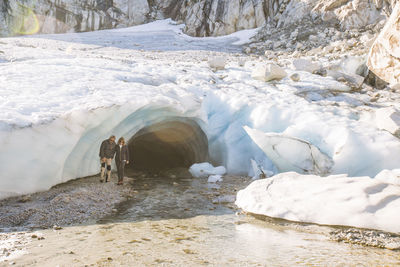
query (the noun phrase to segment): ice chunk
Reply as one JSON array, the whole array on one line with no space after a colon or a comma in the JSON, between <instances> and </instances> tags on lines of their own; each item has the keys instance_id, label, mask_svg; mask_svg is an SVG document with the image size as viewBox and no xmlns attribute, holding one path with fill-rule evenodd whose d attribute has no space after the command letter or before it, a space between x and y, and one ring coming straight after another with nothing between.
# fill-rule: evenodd
<instances>
[{"instance_id":1,"label":"ice chunk","mask_svg":"<svg viewBox=\"0 0 400 267\"><path fill-rule=\"evenodd\" d=\"M359 88L363 83L365 79L365 78L359 75L355 74L346 74L342 72L333 70L328 70L327 72L327 76L329 76L333 78L338 81L343 81L345 82L353 88ZM340 89L336 91L349 91L352 89L349 87L346 89Z\"/></svg>"},{"instance_id":2,"label":"ice chunk","mask_svg":"<svg viewBox=\"0 0 400 267\"><path fill-rule=\"evenodd\" d=\"M222 182L223 181L222 176L223 175L212 175L208 177L208 181L209 183L213 183Z\"/></svg>"},{"instance_id":3,"label":"ice chunk","mask_svg":"<svg viewBox=\"0 0 400 267\"><path fill-rule=\"evenodd\" d=\"M366 67L366 60L365 56L361 57L362 56L349 56L351 57L346 57L341 60L340 65L341 70L345 73L351 75L355 75L353 74L359 75L363 74Z\"/></svg>"},{"instance_id":4,"label":"ice chunk","mask_svg":"<svg viewBox=\"0 0 400 267\"><path fill-rule=\"evenodd\" d=\"M396 109L392 107L387 107L389 108L383 108L376 110L376 123L378 128L381 129L385 130L393 134L393 135L400 136L400 112Z\"/></svg>"},{"instance_id":5,"label":"ice chunk","mask_svg":"<svg viewBox=\"0 0 400 267\"><path fill-rule=\"evenodd\" d=\"M225 69L225 67L227 60L225 57L217 57L209 59L208 63L209 67L216 70L220 70Z\"/></svg>"},{"instance_id":6,"label":"ice chunk","mask_svg":"<svg viewBox=\"0 0 400 267\"><path fill-rule=\"evenodd\" d=\"M311 175L301 175L297 173L291 172L277 175L271 178L253 181L246 189L238 191L236 205L245 211L250 213L302 222L307 222L330 225L342 225L383 230L391 232L400 232L400 225L398 221L398 212L400 208L400 193L399 186L380 179L373 179L369 177L348 177L341 175L323 177Z\"/></svg>"},{"instance_id":7,"label":"ice chunk","mask_svg":"<svg viewBox=\"0 0 400 267\"><path fill-rule=\"evenodd\" d=\"M317 71L321 68L320 64L312 62L312 61L305 59L294 59L292 63L294 69L298 71L304 71L308 72L313 73Z\"/></svg>"},{"instance_id":8,"label":"ice chunk","mask_svg":"<svg viewBox=\"0 0 400 267\"><path fill-rule=\"evenodd\" d=\"M215 167L209 163L207 162L203 163L200 163L194 164L190 167L189 172L195 177L199 178L203 177L207 177L211 175L224 175L226 172L226 168L223 166Z\"/></svg>"},{"instance_id":9,"label":"ice chunk","mask_svg":"<svg viewBox=\"0 0 400 267\"><path fill-rule=\"evenodd\" d=\"M265 170L262 165L258 164L254 159L251 159L251 165L253 170L254 176L253 174L253 179L267 178L268 177L273 175L273 172L271 171Z\"/></svg>"},{"instance_id":10,"label":"ice chunk","mask_svg":"<svg viewBox=\"0 0 400 267\"><path fill-rule=\"evenodd\" d=\"M267 82L273 80L280 80L287 76L287 75L286 71L282 68L275 64L269 63L271 64L261 64L255 67L255 68L252 73L252 78L258 80Z\"/></svg>"},{"instance_id":11,"label":"ice chunk","mask_svg":"<svg viewBox=\"0 0 400 267\"><path fill-rule=\"evenodd\" d=\"M275 133L265 133L248 127L244 127L246 131L252 139L266 154L276 166L280 172L293 171L301 173L312 173L324 175L328 173L333 165L333 161L325 154L320 151L317 147L306 141L293 137Z\"/></svg>"}]
</instances>

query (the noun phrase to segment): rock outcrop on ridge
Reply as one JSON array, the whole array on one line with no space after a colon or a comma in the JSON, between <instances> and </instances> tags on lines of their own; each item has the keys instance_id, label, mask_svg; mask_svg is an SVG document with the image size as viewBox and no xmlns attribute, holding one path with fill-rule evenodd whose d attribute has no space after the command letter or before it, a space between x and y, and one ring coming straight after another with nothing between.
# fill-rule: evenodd
<instances>
[{"instance_id":1,"label":"rock outcrop on ridge","mask_svg":"<svg viewBox=\"0 0 400 267\"><path fill-rule=\"evenodd\" d=\"M158 19L170 18L186 23L186 31L189 35L198 36L213 36L229 34L239 30L253 28L262 26L268 18L277 12L282 0L203 0L197 1L175 0L59 0L25 0L21 1L5 0L0 3L0 35L15 35L27 33L53 33L89 31L131 26L146 23Z\"/></svg>"},{"instance_id":2,"label":"rock outcrop on ridge","mask_svg":"<svg viewBox=\"0 0 400 267\"><path fill-rule=\"evenodd\" d=\"M146 23L157 19L170 18L187 24L185 30L191 36L214 36L230 34L236 31L258 27L267 24L276 27L285 27L295 24L302 24L305 18L310 17L314 20L318 18L327 23L336 24L346 30L365 27L385 19L390 13L394 5L395 0L343 0L339 1L303 0L200 0L196 1L180 0L27 0L16 1L11 0L3 0L0 4L0 35L14 35L30 33L53 33L89 31L136 25Z\"/></svg>"}]
</instances>

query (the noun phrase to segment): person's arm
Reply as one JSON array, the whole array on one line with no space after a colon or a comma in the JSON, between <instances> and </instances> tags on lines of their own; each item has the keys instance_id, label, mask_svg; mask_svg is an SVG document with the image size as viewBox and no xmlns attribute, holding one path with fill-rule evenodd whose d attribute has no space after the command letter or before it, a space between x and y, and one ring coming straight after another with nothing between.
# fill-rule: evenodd
<instances>
[{"instance_id":1,"label":"person's arm","mask_svg":"<svg viewBox=\"0 0 400 267\"><path fill-rule=\"evenodd\" d=\"M127 146L126 148L126 154L127 164L129 164L130 157L129 154L129 150Z\"/></svg>"},{"instance_id":2,"label":"person's arm","mask_svg":"<svg viewBox=\"0 0 400 267\"><path fill-rule=\"evenodd\" d=\"M117 145L115 145L113 150L113 154L112 158L114 158L117 152Z\"/></svg>"},{"instance_id":3,"label":"person's arm","mask_svg":"<svg viewBox=\"0 0 400 267\"><path fill-rule=\"evenodd\" d=\"M100 158L103 158L104 156L104 142L102 142L100 148L99 154Z\"/></svg>"}]
</instances>

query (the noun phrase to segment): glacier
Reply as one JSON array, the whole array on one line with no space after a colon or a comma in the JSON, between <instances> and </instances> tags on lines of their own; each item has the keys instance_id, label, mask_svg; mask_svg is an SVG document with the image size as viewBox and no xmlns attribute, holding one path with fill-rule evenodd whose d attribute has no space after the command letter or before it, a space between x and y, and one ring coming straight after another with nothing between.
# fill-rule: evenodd
<instances>
[{"instance_id":1,"label":"glacier","mask_svg":"<svg viewBox=\"0 0 400 267\"><path fill-rule=\"evenodd\" d=\"M3 164L0 179L0 198L46 190L52 186L73 179L97 174L99 170L98 148L101 142L112 134L130 139L143 129L162 123L175 122L196 126L187 128L203 133L207 138L207 147L202 143L184 146L198 156L207 150L208 156L193 157L202 162L206 159L215 166L224 166L229 174L255 175L254 165L269 173L279 173L281 159L269 156L245 130L245 125L261 133L282 135L292 140L303 140L317 149L329 166L323 170L326 175L346 173L352 176L374 176L382 170L399 168L400 142L397 137L360 118L375 107L365 108L356 93L350 97L343 89L343 84L329 78L298 71L302 79L295 83L287 77L278 82L268 83L251 79L252 68L265 59L241 54L240 44L246 43L256 30L243 31L223 37L196 38L185 35L182 27L169 19L129 28L94 32L7 38L0 38L0 160ZM227 64L224 70L213 71L207 64L207 60L217 56L227 57ZM303 96L303 92L327 92L331 90L341 93L338 97L311 99ZM290 153L304 158L303 146L288 146ZM295 71L287 69L289 76ZM294 170L286 167L283 171Z\"/></svg>"}]
</instances>

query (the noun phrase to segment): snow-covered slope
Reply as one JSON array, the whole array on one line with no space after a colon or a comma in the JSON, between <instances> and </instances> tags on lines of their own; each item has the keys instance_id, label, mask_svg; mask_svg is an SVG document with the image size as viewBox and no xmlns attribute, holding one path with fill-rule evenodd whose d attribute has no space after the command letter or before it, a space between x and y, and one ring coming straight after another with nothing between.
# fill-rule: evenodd
<instances>
[{"instance_id":1,"label":"snow-covered slope","mask_svg":"<svg viewBox=\"0 0 400 267\"><path fill-rule=\"evenodd\" d=\"M232 174L252 174L252 159L265 170L276 172L278 167L272 162L282 162L275 158L270 160L245 131L244 126L266 133L278 133L295 140L299 139L311 144L332 161L331 173L344 173L373 176L383 169L392 169L400 166L400 143L397 137L383 130L364 118L373 113L376 108L368 103L368 96L358 93L350 94L342 90L344 85L330 78L299 71L300 81L296 83L287 77L279 82L268 83L252 79L251 74L255 64L262 63L263 59L235 53L241 49L232 43L243 43L254 31L239 32L231 36L214 38L195 38L184 35L181 26L173 24L169 19L131 28L76 34L52 35L0 39L0 160L2 167L0 178L0 197L43 190L51 186L74 178L95 174L99 171L98 152L100 142L112 134L128 139L144 127L161 121L189 119L198 124L207 136L211 161L217 166L223 165ZM216 56L224 57L228 60L225 69L214 72L208 65L207 60ZM391 99L378 105L397 105L398 95ZM286 69L290 77L294 70Z\"/></svg>"},{"instance_id":2,"label":"snow-covered slope","mask_svg":"<svg viewBox=\"0 0 400 267\"><path fill-rule=\"evenodd\" d=\"M268 179L257 180L243 190L238 192L236 204L247 212L295 221L332 225L343 225L383 230L396 233L400 232L399 216L400 202L400 185L399 170L383 171L374 179L367 177L349 177L342 175L323 177L293 173L283 173Z\"/></svg>"}]
</instances>

